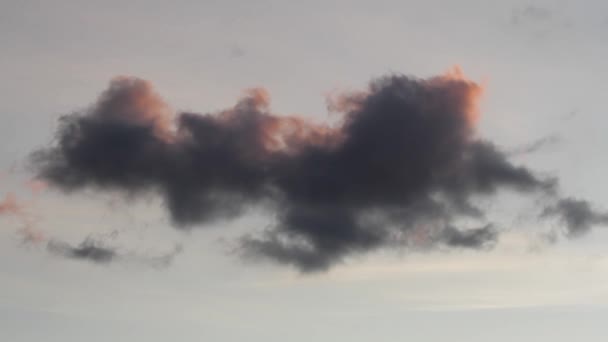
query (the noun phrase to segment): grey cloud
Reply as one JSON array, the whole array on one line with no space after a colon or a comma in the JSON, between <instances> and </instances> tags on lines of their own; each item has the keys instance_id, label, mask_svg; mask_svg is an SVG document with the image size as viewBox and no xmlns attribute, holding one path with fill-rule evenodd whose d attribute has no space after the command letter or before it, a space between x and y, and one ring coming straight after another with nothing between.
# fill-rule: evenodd
<instances>
[{"instance_id":1,"label":"grey cloud","mask_svg":"<svg viewBox=\"0 0 608 342\"><path fill-rule=\"evenodd\" d=\"M556 217L563 223L569 236L579 236L589 231L592 227L597 225L604 226L608 225L608 212L596 211L588 201L574 198L562 198L554 205L550 206L545 209L542 215L545 217Z\"/></svg>"},{"instance_id":2,"label":"grey cloud","mask_svg":"<svg viewBox=\"0 0 608 342\"><path fill-rule=\"evenodd\" d=\"M430 237L431 244L459 248L486 248L496 241L498 233L472 199L479 194L492 199L501 189L511 189L525 195L543 194L557 197L557 180L540 177L531 170L508 160L508 154L489 141L479 138L475 133L477 99L482 88L455 71L450 74L424 79L396 74L373 79L365 91L344 95L332 109L341 113L342 122L335 126L316 125L300 117L276 115L270 111L268 94L262 89L252 89L236 105L215 113L171 112L148 82L134 78L116 78L93 107L62 117L54 145L33 153L32 161L38 176L53 186L69 193L87 188L101 191L118 189L132 195L154 192L162 196L174 225L183 229L240 216L248 206L262 207L276 218L276 222L262 234L250 234L239 241L243 255L253 255L296 267L303 271L325 270L349 257ZM61 243L52 248L64 256L102 262L116 258L116 251L86 242L74 248ZM479 222L482 228L460 231L455 223L461 217Z\"/></svg>"},{"instance_id":3,"label":"grey cloud","mask_svg":"<svg viewBox=\"0 0 608 342\"><path fill-rule=\"evenodd\" d=\"M71 259L89 262L97 264L109 264L118 262L125 263L132 263L157 268L164 268L169 266L173 261L176 256L182 252L182 245L176 245L171 251L156 255L151 255L143 254L131 251L124 251L116 247L110 245L105 238L89 236L80 243L76 245L72 245L64 241L56 239L52 239L48 241L46 246L48 252L56 256Z\"/></svg>"}]
</instances>

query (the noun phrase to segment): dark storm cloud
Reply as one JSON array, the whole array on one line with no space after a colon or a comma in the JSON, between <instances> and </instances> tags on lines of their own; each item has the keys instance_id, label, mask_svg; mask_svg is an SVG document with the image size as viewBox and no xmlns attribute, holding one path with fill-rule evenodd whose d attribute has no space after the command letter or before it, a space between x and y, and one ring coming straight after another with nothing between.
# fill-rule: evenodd
<instances>
[{"instance_id":1,"label":"dark storm cloud","mask_svg":"<svg viewBox=\"0 0 608 342\"><path fill-rule=\"evenodd\" d=\"M554 205L546 208L543 213L543 216L548 217L557 217L565 226L567 234L571 236L579 236L589 231L593 226L600 225L604 226L608 224L608 212L602 212L595 210L589 202L585 200L572 198L565 198L560 200Z\"/></svg>"},{"instance_id":2,"label":"dark storm cloud","mask_svg":"<svg viewBox=\"0 0 608 342\"><path fill-rule=\"evenodd\" d=\"M389 246L409 245L444 246L459 248L484 248L496 241L498 232L486 219L483 211L474 204L478 196L490 197L503 188L527 194L555 194L555 180L541 178L525 167L512 164L498 147L476 136L477 100L483 88L467 79L457 70L442 76L422 79L401 75L390 75L372 81L366 91L341 96L331 109L342 113L342 122L335 126L319 126L297 117L276 115L270 112L268 95L263 89L253 89L233 107L216 113L172 113L146 81L125 77L114 80L97 102L87 110L63 117L53 146L33 154L34 165L40 178L67 192L88 188L101 190L118 189L134 194L157 192L164 198L173 222L180 228L238 216L249 206L263 207L276 217L276 223L261 234L250 234L240 240L242 254L268 258L307 271L326 269L350 256ZM80 246L59 248L64 255L103 261L114 257L113 251L86 244ZM455 228L458 218L467 218L482 224L482 228Z\"/></svg>"}]
</instances>

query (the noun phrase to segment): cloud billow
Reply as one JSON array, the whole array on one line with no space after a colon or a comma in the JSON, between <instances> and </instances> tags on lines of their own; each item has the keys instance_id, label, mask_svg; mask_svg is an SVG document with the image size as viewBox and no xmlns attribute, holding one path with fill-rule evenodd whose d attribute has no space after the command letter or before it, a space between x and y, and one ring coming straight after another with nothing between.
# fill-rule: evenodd
<instances>
[{"instance_id":1,"label":"cloud billow","mask_svg":"<svg viewBox=\"0 0 608 342\"><path fill-rule=\"evenodd\" d=\"M390 75L373 80L366 91L340 95L332 104L332 110L341 112L341 122L336 125L318 125L299 117L275 115L269 110L269 95L261 88L252 89L233 107L211 114L173 113L145 80L123 77L115 79L95 104L86 110L62 117L54 146L35 152L32 157L38 176L52 185L68 192L89 188L100 190L118 189L135 195L154 191L163 197L174 224L180 228L241 216L249 206L261 206L276 216L276 222L263 233L250 233L239 240L243 254L267 258L308 271L324 270L352 255L392 246L418 245L476 249L490 246L497 240L498 230L485 218L483 210L473 205L473 198L479 195L492 196L501 189L511 189L526 194L540 193L555 196L557 185L556 180L542 178L523 166L513 165L501 149L474 134L478 116L477 101L483 90L480 85L465 78L458 69L444 75L423 79L400 75ZM459 218L471 218L480 224L475 227L456 227Z\"/></svg>"}]
</instances>

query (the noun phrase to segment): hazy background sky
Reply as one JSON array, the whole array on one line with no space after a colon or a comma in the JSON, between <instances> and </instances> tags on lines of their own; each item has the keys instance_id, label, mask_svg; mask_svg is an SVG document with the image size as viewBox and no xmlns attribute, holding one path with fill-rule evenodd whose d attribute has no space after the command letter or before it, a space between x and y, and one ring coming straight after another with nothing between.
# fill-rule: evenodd
<instances>
[{"instance_id":1,"label":"hazy background sky","mask_svg":"<svg viewBox=\"0 0 608 342\"><path fill-rule=\"evenodd\" d=\"M227 241L246 227L267 224L264 217L252 215L225 224L233 229L204 228L182 233L170 227L159 198L129 202L114 194L79 194L68 196L51 191L35 195L22 185L31 176L22 163L30 151L50 143L58 116L90 105L114 75L132 75L151 80L160 94L176 109L206 112L231 106L246 87L265 86L270 92L274 112L300 115L323 122L328 116L323 95L334 89L361 89L370 78L393 72L424 77L439 74L458 63L470 78L487 83L479 132L507 149L519 147L544 137L557 136L557 140L533 154L514 158L538 171L560 176L565 194L574 193L601 205L608 202L603 179L608 171L604 81L608 78L608 4L604 1L176 1L1 1L0 6L0 119L0 197L12 191L34 212L38 229L75 243L90 235L121 231L117 243L149 256L163 253L182 243L184 249L169 268L158 270L134 262L102 266L50 257L42 247L22 243L17 232L21 222L11 217L0 217L0 339L8 341L239 341L443 341L447 340L488 341L604 341L604 318L608 312L608 233L598 229L584 237L549 247L522 242L517 234L508 235L492 252L406 253L380 252L352 260L324 274L305 275L269 264L245 262L230 254ZM504 210L519 204L506 198Z\"/></svg>"}]
</instances>

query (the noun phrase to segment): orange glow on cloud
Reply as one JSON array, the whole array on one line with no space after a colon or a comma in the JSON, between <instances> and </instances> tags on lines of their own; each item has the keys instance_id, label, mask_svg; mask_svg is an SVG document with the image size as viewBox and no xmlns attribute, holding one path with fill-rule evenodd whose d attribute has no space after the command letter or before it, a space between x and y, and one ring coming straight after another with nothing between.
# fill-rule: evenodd
<instances>
[{"instance_id":1,"label":"orange glow on cloud","mask_svg":"<svg viewBox=\"0 0 608 342\"><path fill-rule=\"evenodd\" d=\"M14 214L16 215L21 213L21 206L17 203L16 196L12 193L8 193L5 197L0 203L0 214Z\"/></svg>"},{"instance_id":2,"label":"orange glow on cloud","mask_svg":"<svg viewBox=\"0 0 608 342\"><path fill-rule=\"evenodd\" d=\"M151 82L133 77L123 76L113 78L110 84L110 88L104 93L100 99L100 103L113 107L114 110L106 112L119 116L124 119L127 118L141 124L152 124L156 135L160 138L169 141L173 139L173 121L174 117L173 112L160 95L156 93Z\"/></svg>"},{"instance_id":3,"label":"orange glow on cloud","mask_svg":"<svg viewBox=\"0 0 608 342\"><path fill-rule=\"evenodd\" d=\"M464 101L463 107L467 116L467 121L472 129L477 125L481 115L479 107L480 100L485 91L485 84L481 84L468 79L459 65L454 65L442 75L431 79L430 82L448 82L457 81L461 86L453 90L455 94L453 94L454 98L458 98Z\"/></svg>"}]
</instances>

